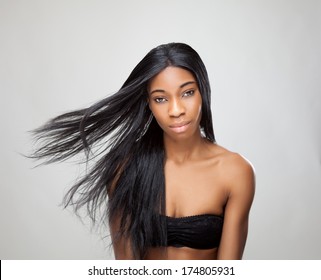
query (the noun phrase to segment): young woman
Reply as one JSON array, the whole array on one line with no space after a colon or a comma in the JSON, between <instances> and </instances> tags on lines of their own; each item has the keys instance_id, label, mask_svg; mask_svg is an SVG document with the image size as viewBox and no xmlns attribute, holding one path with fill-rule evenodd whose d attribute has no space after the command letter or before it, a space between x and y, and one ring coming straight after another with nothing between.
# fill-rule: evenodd
<instances>
[{"instance_id":1,"label":"young woman","mask_svg":"<svg viewBox=\"0 0 321 280\"><path fill-rule=\"evenodd\" d=\"M196 51L186 44L178 43L171 43L153 48L137 65L119 91L88 108L64 114L53 119L34 132L37 140L44 140L33 156L37 158L45 158L47 163L64 160L75 155L84 150L87 156L87 162L95 162L89 172L70 189L65 198L65 206L74 205L76 211L84 205L95 222L99 210L104 209L101 216L102 220L108 220L116 259L241 259L247 237L249 212L254 195L255 182L253 169L250 163L241 156L216 144L213 130L210 103L210 86L205 66Z\"/></svg>"}]
</instances>

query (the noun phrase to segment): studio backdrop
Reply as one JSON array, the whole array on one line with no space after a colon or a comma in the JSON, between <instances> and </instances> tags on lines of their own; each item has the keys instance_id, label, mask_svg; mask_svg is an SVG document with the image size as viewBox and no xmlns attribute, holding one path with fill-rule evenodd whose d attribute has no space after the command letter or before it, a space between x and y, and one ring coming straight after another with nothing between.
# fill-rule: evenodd
<instances>
[{"instance_id":1,"label":"studio backdrop","mask_svg":"<svg viewBox=\"0 0 321 280\"><path fill-rule=\"evenodd\" d=\"M82 172L73 161L34 168L35 163L20 155L30 153L33 144L28 132L58 114L87 106L118 90L133 68L151 48L163 43L184 42L192 46L201 56L208 70L212 88L212 107L215 135L219 144L246 157L254 165L256 173L256 194L250 216L250 224L244 259L321 259L321 253L321 78L321 1L277 0L262 1L250 0L240 1L236 0L216 1L211 0L113 1L93 0L89 1L67 0L48 1L38 0L0 0L0 87L1 101L0 120L1 124L0 241L0 259L113 259L113 253L109 246L108 229L91 230L89 220L80 221L70 209L64 210L59 205L64 194Z\"/></svg>"}]
</instances>

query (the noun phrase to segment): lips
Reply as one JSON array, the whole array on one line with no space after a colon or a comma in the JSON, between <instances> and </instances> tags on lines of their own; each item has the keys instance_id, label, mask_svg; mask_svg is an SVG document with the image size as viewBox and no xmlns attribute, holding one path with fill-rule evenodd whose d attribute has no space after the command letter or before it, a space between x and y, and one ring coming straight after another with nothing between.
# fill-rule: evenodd
<instances>
[{"instance_id":1,"label":"lips","mask_svg":"<svg viewBox=\"0 0 321 280\"><path fill-rule=\"evenodd\" d=\"M177 133L180 133L186 131L186 130L188 127L190 123L191 122L182 122L180 123L174 124L169 126L170 129Z\"/></svg>"}]
</instances>

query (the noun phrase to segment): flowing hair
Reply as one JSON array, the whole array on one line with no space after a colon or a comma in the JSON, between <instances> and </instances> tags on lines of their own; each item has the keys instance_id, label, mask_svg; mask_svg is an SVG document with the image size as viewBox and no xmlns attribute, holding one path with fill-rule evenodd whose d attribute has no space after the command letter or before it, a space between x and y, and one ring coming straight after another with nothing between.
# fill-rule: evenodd
<instances>
[{"instance_id":1,"label":"flowing hair","mask_svg":"<svg viewBox=\"0 0 321 280\"><path fill-rule=\"evenodd\" d=\"M165 190L164 167L165 157L163 139L163 132L150 111L148 104L148 83L156 75L169 66L179 67L190 71L196 78L202 97L202 114L200 126L205 137L215 143L210 104L210 86L206 69L200 57L194 49L184 43L169 43L154 48L143 58L133 70L119 91L87 108L66 113L52 119L41 127L33 131L34 138L38 141L38 145L31 157L37 159L43 159L45 163L64 161L84 151L86 155L86 162L91 164L88 170L69 190L65 195L63 200L64 208L72 204L76 213L85 206L88 214L93 222L97 222L98 211L101 215L101 221L107 221L111 223L119 222L117 238L129 238L133 255L137 259L143 259L146 255L147 249L155 244L154 240L158 240L157 244L166 244L166 226L161 216L165 214Z\"/></svg>"}]
</instances>

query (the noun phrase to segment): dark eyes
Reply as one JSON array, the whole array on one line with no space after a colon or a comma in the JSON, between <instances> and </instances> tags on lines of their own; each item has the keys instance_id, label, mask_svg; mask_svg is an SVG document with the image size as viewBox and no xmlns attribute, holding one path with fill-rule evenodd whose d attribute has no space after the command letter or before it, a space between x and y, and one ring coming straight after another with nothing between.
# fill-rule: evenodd
<instances>
[{"instance_id":1,"label":"dark eyes","mask_svg":"<svg viewBox=\"0 0 321 280\"><path fill-rule=\"evenodd\" d=\"M193 96L195 92L195 90L187 90L189 91L185 91L182 95L182 97L186 97ZM154 101L157 103L163 103L167 101L167 99L163 97L156 97L158 98L154 98Z\"/></svg>"},{"instance_id":2,"label":"dark eyes","mask_svg":"<svg viewBox=\"0 0 321 280\"><path fill-rule=\"evenodd\" d=\"M185 92L184 92L183 96L191 96L196 92L193 90L189 90Z\"/></svg>"},{"instance_id":3,"label":"dark eyes","mask_svg":"<svg viewBox=\"0 0 321 280\"><path fill-rule=\"evenodd\" d=\"M164 98L156 98L154 99L156 103L162 103L166 101L166 99Z\"/></svg>"}]
</instances>

